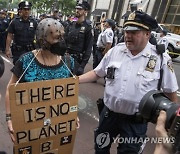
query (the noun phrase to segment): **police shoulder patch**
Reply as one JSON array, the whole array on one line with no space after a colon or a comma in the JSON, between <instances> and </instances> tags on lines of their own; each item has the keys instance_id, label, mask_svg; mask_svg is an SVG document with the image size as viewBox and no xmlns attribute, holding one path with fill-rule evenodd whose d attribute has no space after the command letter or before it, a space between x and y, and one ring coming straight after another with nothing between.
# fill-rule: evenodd
<instances>
[{"instance_id":1,"label":"police shoulder patch","mask_svg":"<svg viewBox=\"0 0 180 154\"><path fill-rule=\"evenodd\" d=\"M108 35L111 36L113 35L112 32L109 32Z\"/></svg>"},{"instance_id":2,"label":"police shoulder patch","mask_svg":"<svg viewBox=\"0 0 180 154\"><path fill-rule=\"evenodd\" d=\"M167 61L167 65L170 71L173 72L174 72L173 64L171 59Z\"/></svg>"}]
</instances>

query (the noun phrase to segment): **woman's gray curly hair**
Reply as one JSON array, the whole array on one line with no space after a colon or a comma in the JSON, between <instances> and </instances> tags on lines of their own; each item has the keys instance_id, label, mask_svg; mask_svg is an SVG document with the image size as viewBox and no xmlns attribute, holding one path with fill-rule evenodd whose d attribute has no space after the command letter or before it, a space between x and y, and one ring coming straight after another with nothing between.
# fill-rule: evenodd
<instances>
[{"instance_id":1,"label":"woman's gray curly hair","mask_svg":"<svg viewBox=\"0 0 180 154\"><path fill-rule=\"evenodd\" d=\"M50 18L46 18L41 21L40 22L37 27L36 32L36 37L37 43L40 48L47 48L47 41L46 41L49 37L53 37L53 35L59 34L57 35L62 36L64 35L64 28L62 24L58 21L54 19Z\"/></svg>"}]
</instances>

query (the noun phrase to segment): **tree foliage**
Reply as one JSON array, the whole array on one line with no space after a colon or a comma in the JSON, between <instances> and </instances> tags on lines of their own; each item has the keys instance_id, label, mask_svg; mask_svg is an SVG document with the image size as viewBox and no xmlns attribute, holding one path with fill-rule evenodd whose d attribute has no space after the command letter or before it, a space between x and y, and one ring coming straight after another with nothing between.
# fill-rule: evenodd
<instances>
[{"instance_id":1,"label":"tree foliage","mask_svg":"<svg viewBox=\"0 0 180 154\"><path fill-rule=\"evenodd\" d=\"M32 3L33 6L32 7L38 14L45 13L52 13L50 12L54 9L58 9L61 13L65 15L70 14L72 14L73 13L75 9L74 9L76 4L76 0L27 0ZM13 4L12 2L11 4L12 0L0 0L0 9L6 8L10 9L9 10L14 8L15 7L17 8L19 1L20 0L13 0Z\"/></svg>"},{"instance_id":2,"label":"tree foliage","mask_svg":"<svg viewBox=\"0 0 180 154\"><path fill-rule=\"evenodd\" d=\"M8 1L6 0L0 0L0 10L6 8L7 8L8 4Z\"/></svg>"},{"instance_id":3,"label":"tree foliage","mask_svg":"<svg viewBox=\"0 0 180 154\"><path fill-rule=\"evenodd\" d=\"M61 11L61 13L66 15L68 14L72 14L72 13L74 10L76 2L76 0L38 0L40 1L35 0L31 0L32 4L33 4L33 8L37 10L37 13L49 13L54 9L59 9L57 10Z\"/></svg>"}]
</instances>

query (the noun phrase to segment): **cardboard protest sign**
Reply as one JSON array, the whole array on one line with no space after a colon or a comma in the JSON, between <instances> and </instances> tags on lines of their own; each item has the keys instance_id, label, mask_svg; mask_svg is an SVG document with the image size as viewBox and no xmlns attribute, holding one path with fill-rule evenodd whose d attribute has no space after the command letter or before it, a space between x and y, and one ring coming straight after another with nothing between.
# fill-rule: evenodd
<instances>
[{"instance_id":1,"label":"cardboard protest sign","mask_svg":"<svg viewBox=\"0 0 180 154\"><path fill-rule=\"evenodd\" d=\"M53 80L43 81L28 83L21 83L16 86L12 85L9 92L10 98L10 107L11 111L13 128L15 132L14 135L16 139L16 143L14 145L14 154L44 154L48 153L59 154L71 154L72 152L75 139L76 131L77 112L78 94L78 90L79 86L78 79L70 78L66 79L57 79Z\"/></svg>"}]
</instances>

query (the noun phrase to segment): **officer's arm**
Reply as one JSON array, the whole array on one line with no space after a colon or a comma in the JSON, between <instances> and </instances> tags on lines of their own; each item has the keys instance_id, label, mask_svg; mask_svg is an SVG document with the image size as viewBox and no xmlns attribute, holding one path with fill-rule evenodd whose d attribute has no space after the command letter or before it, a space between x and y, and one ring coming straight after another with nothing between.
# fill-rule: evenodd
<instances>
[{"instance_id":1,"label":"officer's arm","mask_svg":"<svg viewBox=\"0 0 180 154\"><path fill-rule=\"evenodd\" d=\"M68 41L68 37L69 29L69 25L67 25L64 29L64 37L66 44Z\"/></svg>"},{"instance_id":2,"label":"officer's arm","mask_svg":"<svg viewBox=\"0 0 180 154\"><path fill-rule=\"evenodd\" d=\"M104 50L103 53L105 55L111 47L112 45L112 43L107 42Z\"/></svg>"},{"instance_id":3,"label":"officer's arm","mask_svg":"<svg viewBox=\"0 0 180 154\"><path fill-rule=\"evenodd\" d=\"M79 76L79 83L93 82L94 81L98 80L100 77L96 74L94 70L92 70L84 74Z\"/></svg>"},{"instance_id":4,"label":"officer's arm","mask_svg":"<svg viewBox=\"0 0 180 154\"><path fill-rule=\"evenodd\" d=\"M13 38L13 34L12 33L8 33L6 41L6 48L5 52L7 57L10 57L10 46Z\"/></svg>"},{"instance_id":5,"label":"officer's arm","mask_svg":"<svg viewBox=\"0 0 180 154\"><path fill-rule=\"evenodd\" d=\"M178 102L177 93L175 92L171 93L165 93L165 95L167 95L172 102Z\"/></svg>"},{"instance_id":6,"label":"officer's arm","mask_svg":"<svg viewBox=\"0 0 180 154\"><path fill-rule=\"evenodd\" d=\"M90 57L92 51L93 41L93 37L91 29L89 28L86 34L85 40L84 44L85 42L84 47L84 53L82 58L83 60L81 64L82 68L84 68L86 64L87 64Z\"/></svg>"}]
</instances>

